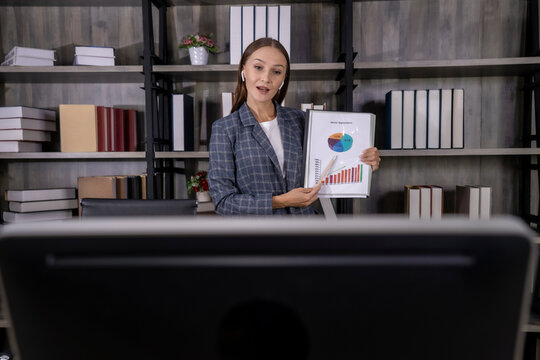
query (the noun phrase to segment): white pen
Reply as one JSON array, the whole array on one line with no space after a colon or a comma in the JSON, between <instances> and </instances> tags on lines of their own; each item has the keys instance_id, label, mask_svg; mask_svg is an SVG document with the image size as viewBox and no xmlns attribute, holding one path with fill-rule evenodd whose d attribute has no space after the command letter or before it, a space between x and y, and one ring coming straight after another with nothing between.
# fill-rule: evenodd
<instances>
[{"instance_id":1,"label":"white pen","mask_svg":"<svg viewBox=\"0 0 540 360\"><path fill-rule=\"evenodd\" d=\"M336 154L328 164L324 171L323 172L317 184L318 185L324 180L331 169L333 165L337 158L337 156Z\"/></svg>"}]
</instances>

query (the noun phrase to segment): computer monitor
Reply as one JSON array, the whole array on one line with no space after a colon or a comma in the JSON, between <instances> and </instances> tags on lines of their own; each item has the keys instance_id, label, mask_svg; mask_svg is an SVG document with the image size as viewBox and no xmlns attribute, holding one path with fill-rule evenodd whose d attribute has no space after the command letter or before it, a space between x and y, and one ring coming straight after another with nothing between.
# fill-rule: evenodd
<instances>
[{"instance_id":1,"label":"computer monitor","mask_svg":"<svg viewBox=\"0 0 540 360\"><path fill-rule=\"evenodd\" d=\"M518 359L522 345L522 329L526 316L533 251L527 228L517 219L503 219L477 222L454 219L442 221L410 221L404 218L375 218L367 217L322 221L317 218L278 218L92 219L76 221L5 226L0 238L0 265L11 322L18 345L18 354L23 360L168 359L228 360L233 359L392 359L439 360Z\"/></svg>"}]
</instances>

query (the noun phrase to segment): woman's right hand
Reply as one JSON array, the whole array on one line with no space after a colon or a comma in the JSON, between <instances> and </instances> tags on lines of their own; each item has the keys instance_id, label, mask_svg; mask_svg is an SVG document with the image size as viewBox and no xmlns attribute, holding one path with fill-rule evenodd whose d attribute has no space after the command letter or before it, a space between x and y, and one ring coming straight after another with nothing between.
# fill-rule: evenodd
<instances>
[{"instance_id":1,"label":"woman's right hand","mask_svg":"<svg viewBox=\"0 0 540 360\"><path fill-rule=\"evenodd\" d=\"M323 184L319 184L314 187L310 188L296 188L284 194L275 196L272 197L272 208L274 209L288 207L305 207L311 204L318 199L318 194Z\"/></svg>"}]
</instances>

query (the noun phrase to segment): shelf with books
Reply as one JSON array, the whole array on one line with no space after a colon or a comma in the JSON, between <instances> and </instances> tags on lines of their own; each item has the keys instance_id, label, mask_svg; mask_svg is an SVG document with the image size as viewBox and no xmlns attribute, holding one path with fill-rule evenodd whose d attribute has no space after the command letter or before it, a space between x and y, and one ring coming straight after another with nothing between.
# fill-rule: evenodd
<instances>
[{"instance_id":1,"label":"shelf with books","mask_svg":"<svg viewBox=\"0 0 540 360\"><path fill-rule=\"evenodd\" d=\"M130 65L128 66L32 66L28 67L14 66L8 66L0 67L0 82L13 83L144 83L144 78L142 74L143 67L139 65Z\"/></svg>"},{"instance_id":2,"label":"shelf with books","mask_svg":"<svg viewBox=\"0 0 540 360\"><path fill-rule=\"evenodd\" d=\"M379 150L382 157L409 157L432 156L438 157L443 156L517 156L540 155L540 148L492 148L486 149L479 148L475 149L425 149L403 150Z\"/></svg>"},{"instance_id":3,"label":"shelf with books","mask_svg":"<svg viewBox=\"0 0 540 360\"><path fill-rule=\"evenodd\" d=\"M213 65L157 65L153 67L154 72L159 74L171 76L173 80L211 82L232 82L236 80L238 65L230 64L217 64ZM344 63L293 63L291 66L291 80L297 81L308 80L335 80L340 72L344 70Z\"/></svg>"},{"instance_id":4,"label":"shelf with books","mask_svg":"<svg viewBox=\"0 0 540 360\"><path fill-rule=\"evenodd\" d=\"M363 61L354 63L355 74L354 79L401 79L438 77L464 77L487 76L513 76L526 75L536 71L540 71L540 57L512 57L510 58L472 59L440 60L394 61Z\"/></svg>"},{"instance_id":5,"label":"shelf with books","mask_svg":"<svg viewBox=\"0 0 540 360\"><path fill-rule=\"evenodd\" d=\"M37 152L15 153L0 153L0 160L93 160L91 159L100 160L108 159L111 160L128 160L132 159L137 160L145 160L145 154L142 150L136 152Z\"/></svg>"}]
</instances>

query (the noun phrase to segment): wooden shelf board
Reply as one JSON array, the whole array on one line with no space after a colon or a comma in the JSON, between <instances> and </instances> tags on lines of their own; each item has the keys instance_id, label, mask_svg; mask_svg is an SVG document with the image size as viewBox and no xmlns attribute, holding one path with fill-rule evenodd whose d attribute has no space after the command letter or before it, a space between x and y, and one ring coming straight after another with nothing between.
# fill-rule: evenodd
<instances>
[{"instance_id":1,"label":"wooden shelf board","mask_svg":"<svg viewBox=\"0 0 540 360\"><path fill-rule=\"evenodd\" d=\"M179 81L225 82L235 82L237 77L238 65L224 64L211 64L209 65L157 65L153 67L154 72L166 75L172 76L174 80ZM344 69L344 63L303 63L301 64L291 64L291 80L295 81L312 80L335 80L340 70Z\"/></svg>"},{"instance_id":2,"label":"wooden shelf board","mask_svg":"<svg viewBox=\"0 0 540 360\"><path fill-rule=\"evenodd\" d=\"M140 83L144 83L143 68L137 64L130 66L33 66L4 66L0 67L0 81L8 83Z\"/></svg>"},{"instance_id":3,"label":"wooden shelf board","mask_svg":"<svg viewBox=\"0 0 540 360\"><path fill-rule=\"evenodd\" d=\"M364 62L355 62L354 66L355 70L354 79L386 79L440 77L461 77L484 76L511 76L522 75L540 70L540 57L518 57L516 58L472 59L444 60L400 61Z\"/></svg>"},{"instance_id":4,"label":"wooden shelf board","mask_svg":"<svg viewBox=\"0 0 540 360\"><path fill-rule=\"evenodd\" d=\"M80 160L84 159L91 160L109 159L128 160L132 159L137 160L145 160L145 153L141 151L137 152L72 152L74 153L66 152L42 152L20 153L0 153L0 159L5 160Z\"/></svg>"},{"instance_id":5,"label":"wooden shelf board","mask_svg":"<svg viewBox=\"0 0 540 360\"><path fill-rule=\"evenodd\" d=\"M49 0L44 2L43 0L2 0L2 6L81 6L81 0ZM84 6L141 6L141 0L92 0L84 4ZM221 0L166 0L164 1L170 5L182 6L189 5L222 5L225 3ZM243 4L247 5L252 4L268 4L268 0L227 0L226 5ZM308 0L285 0L279 2L282 4L304 3L321 2L334 3L334 0L322 0L318 1ZM372 1L381 1L379 0L369 0Z\"/></svg>"},{"instance_id":6,"label":"wooden shelf board","mask_svg":"<svg viewBox=\"0 0 540 360\"><path fill-rule=\"evenodd\" d=\"M379 150L381 157L404 157L427 156L513 156L536 155L540 155L540 148L494 148L490 149L434 149L412 150Z\"/></svg>"}]
</instances>

